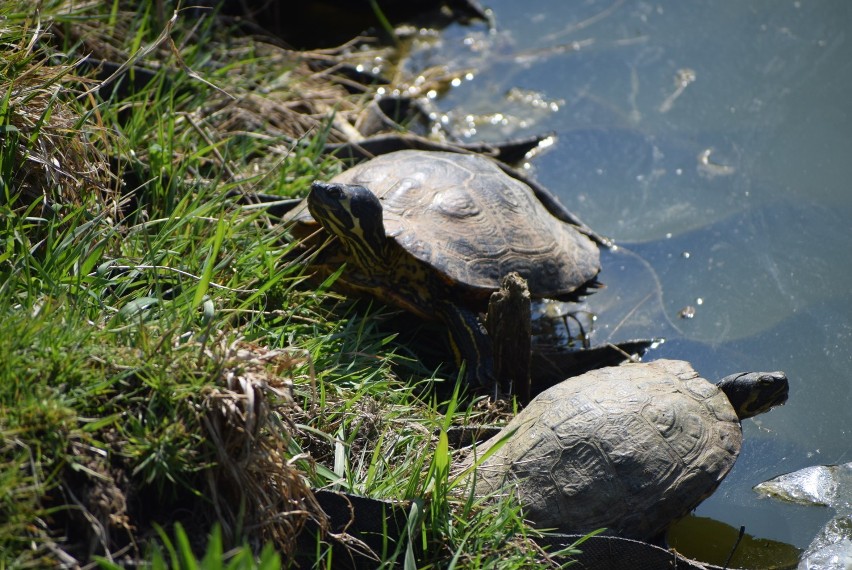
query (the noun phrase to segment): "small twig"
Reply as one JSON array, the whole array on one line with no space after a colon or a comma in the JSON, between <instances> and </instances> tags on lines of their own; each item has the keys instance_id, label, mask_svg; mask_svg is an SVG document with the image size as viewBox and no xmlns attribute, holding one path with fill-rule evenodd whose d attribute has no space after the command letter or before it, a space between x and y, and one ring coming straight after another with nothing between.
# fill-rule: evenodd
<instances>
[{"instance_id":1,"label":"small twig","mask_svg":"<svg viewBox=\"0 0 852 570\"><path fill-rule=\"evenodd\" d=\"M571 34L577 31L585 29L602 20L608 17L612 14L624 4L624 0L615 0L611 5L588 18L575 24L573 24L558 32L549 34L543 38L547 42L551 42Z\"/></svg>"},{"instance_id":2,"label":"small twig","mask_svg":"<svg viewBox=\"0 0 852 570\"><path fill-rule=\"evenodd\" d=\"M227 173L230 180L235 180L236 178L235 174L219 150L218 146L211 138L207 132L200 127L190 114L185 114L184 116L191 128L197 132L208 145L210 147L211 151L218 160L221 166Z\"/></svg>"},{"instance_id":3,"label":"small twig","mask_svg":"<svg viewBox=\"0 0 852 570\"><path fill-rule=\"evenodd\" d=\"M164 32L169 43L173 55L180 66L190 77L199 81L221 93L232 100L236 100L237 98L218 86L205 79L187 65L182 58L178 49L171 35L171 30L177 18L177 10L169 21Z\"/></svg>"},{"instance_id":4,"label":"small twig","mask_svg":"<svg viewBox=\"0 0 852 570\"><path fill-rule=\"evenodd\" d=\"M76 98L81 99L99 90L103 87L111 83L139 60L146 56L152 52L165 41L169 41L171 30L177 18L177 11L175 11L172 17L167 23L164 29L154 42L138 50L126 61L122 64L108 77L83 93Z\"/></svg>"},{"instance_id":5,"label":"small twig","mask_svg":"<svg viewBox=\"0 0 852 570\"><path fill-rule=\"evenodd\" d=\"M610 348L618 352L623 356L630 362L639 362L640 360L636 354L631 354L626 351L616 344L609 342L606 345Z\"/></svg>"}]
</instances>

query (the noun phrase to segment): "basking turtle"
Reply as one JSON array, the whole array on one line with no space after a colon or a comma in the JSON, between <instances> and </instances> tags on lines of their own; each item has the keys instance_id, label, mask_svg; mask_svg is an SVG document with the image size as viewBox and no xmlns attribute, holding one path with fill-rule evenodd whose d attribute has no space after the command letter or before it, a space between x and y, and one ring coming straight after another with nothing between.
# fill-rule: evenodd
<instances>
[{"instance_id":1,"label":"basking turtle","mask_svg":"<svg viewBox=\"0 0 852 570\"><path fill-rule=\"evenodd\" d=\"M758 493L789 502L810 505L821 505L833 508L837 513L822 529L803 553L798 567L809 570L826 570L838 568L852 568L852 462L839 465L822 465L807 467L801 470L779 476L758 485L754 488Z\"/></svg>"},{"instance_id":2,"label":"basking turtle","mask_svg":"<svg viewBox=\"0 0 852 570\"><path fill-rule=\"evenodd\" d=\"M782 372L741 373L726 377L715 385L700 377L686 361L659 360L648 363L633 363L595 370L564 381L541 393L498 434L475 450L480 457L495 443L506 437L506 442L474 470L476 494L483 495L504 489L518 495L525 517L538 526L573 533L586 533L600 528L627 538L647 540L657 536L672 522L686 514L712 493L730 470L740 450L742 441L740 420L766 411L787 401L788 381Z\"/></svg>"},{"instance_id":3,"label":"basking turtle","mask_svg":"<svg viewBox=\"0 0 852 570\"><path fill-rule=\"evenodd\" d=\"M501 278L513 270L526 279L533 297L565 297L590 282L600 270L598 247L588 236L550 214L528 186L504 173L493 161L479 155L405 150L383 155L351 168L327 182L315 182L305 201L307 208L297 208L284 219L291 222L294 236L324 240L330 235L338 238L327 243L314 261L320 278L330 274L347 264L334 285L343 292L368 295L429 320L442 320L447 324L457 360L467 360L468 376L474 384L488 385L492 380L488 339L476 315L485 309L489 295L500 287Z\"/></svg>"}]
</instances>

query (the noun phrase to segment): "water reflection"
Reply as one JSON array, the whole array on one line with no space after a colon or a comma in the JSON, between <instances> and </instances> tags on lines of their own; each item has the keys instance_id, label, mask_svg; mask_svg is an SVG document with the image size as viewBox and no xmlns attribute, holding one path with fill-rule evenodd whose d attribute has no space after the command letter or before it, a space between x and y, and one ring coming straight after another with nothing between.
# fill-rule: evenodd
<instances>
[{"instance_id":1,"label":"water reflection","mask_svg":"<svg viewBox=\"0 0 852 570\"><path fill-rule=\"evenodd\" d=\"M458 132L483 140L554 131L557 143L533 161L535 175L596 230L613 238L648 262L660 288L658 317L641 336L667 335L668 341L652 355L689 359L704 376L717 377L741 369L785 369L792 382L789 405L744 426L747 444L732 474L698 512L737 527L746 523L748 533L805 547L826 520L790 506L758 501L750 486L772 476L816 463L843 463L852 459L852 390L849 383L852 360L852 263L850 134L852 130L852 48L849 31L852 3L842 0L815 2L761 0L719 3L708 0L644 2L604 1L571 2L491 0L498 29L449 28L438 43L424 45L414 60L418 66L438 62L477 71L437 102ZM609 268L614 285L621 277L630 285L630 274ZM694 319L679 319L681 309L695 307Z\"/></svg>"},{"instance_id":2,"label":"water reflection","mask_svg":"<svg viewBox=\"0 0 852 570\"><path fill-rule=\"evenodd\" d=\"M717 222L658 240L630 246L654 267L665 289L664 300L667 314L671 315L700 297L703 301L694 318L678 327L681 333L693 339L714 343L728 342L755 335L794 315L807 316L809 305L830 298L841 297L838 310L849 305L849 299L841 299L848 292L849 266L841 261L852 250L850 236L839 239L838 235L848 223L849 217L846 213L809 203L779 202L739 212ZM789 333L794 334L797 329L794 318Z\"/></svg>"}]
</instances>

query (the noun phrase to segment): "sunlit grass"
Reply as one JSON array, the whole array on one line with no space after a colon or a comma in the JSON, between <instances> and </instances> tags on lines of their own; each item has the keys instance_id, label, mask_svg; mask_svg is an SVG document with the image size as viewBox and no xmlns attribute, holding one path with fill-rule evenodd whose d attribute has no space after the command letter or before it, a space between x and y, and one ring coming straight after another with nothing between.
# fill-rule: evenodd
<instances>
[{"instance_id":1,"label":"sunlit grass","mask_svg":"<svg viewBox=\"0 0 852 570\"><path fill-rule=\"evenodd\" d=\"M523 567L540 558L512 501L485 501L467 496L452 473L456 452L448 447L444 428L471 418L451 390L433 391L434 385L455 386L455 371L428 368L384 325L390 310L339 298L326 284L308 286L286 231L260 209L238 207L228 191L301 196L311 181L341 168L320 154L331 133L328 115L350 103L333 88L319 84L313 76L281 78L297 66L295 57L230 37L210 12L185 18L167 2L149 3L143 12L129 12L123 2L75 4L53 1L34 14L27 3L1 2L0 131L0 438L0 567L82 566L96 559L105 569L143 561L155 568L276 568L293 554L293 539L308 519L323 521L308 486L336 489L376 498L412 501L406 535L384 553L384 564L412 567ZM134 70L95 90L99 59L134 63ZM306 101L310 118L300 117L287 105L306 92L318 92L324 119ZM333 564L331 551L318 544L316 568ZM255 87L275 83L278 90L264 98Z\"/></svg>"}]
</instances>

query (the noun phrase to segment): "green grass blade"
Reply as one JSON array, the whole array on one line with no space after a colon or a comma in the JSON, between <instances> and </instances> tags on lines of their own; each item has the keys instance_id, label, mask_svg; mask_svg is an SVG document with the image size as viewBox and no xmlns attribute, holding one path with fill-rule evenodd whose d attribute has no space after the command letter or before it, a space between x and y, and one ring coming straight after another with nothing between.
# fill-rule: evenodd
<instances>
[{"instance_id":1,"label":"green grass blade","mask_svg":"<svg viewBox=\"0 0 852 570\"><path fill-rule=\"evenodd\" d=\"M223 218L220 217L217 224L215 235L210 252L206 259L203 273L196 287L195 292L191 307L196 308L201 305L208 290L220 248L224 239L225 233L227 226Z\"/></svg>"}]
</instances>

